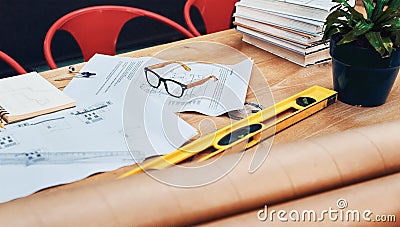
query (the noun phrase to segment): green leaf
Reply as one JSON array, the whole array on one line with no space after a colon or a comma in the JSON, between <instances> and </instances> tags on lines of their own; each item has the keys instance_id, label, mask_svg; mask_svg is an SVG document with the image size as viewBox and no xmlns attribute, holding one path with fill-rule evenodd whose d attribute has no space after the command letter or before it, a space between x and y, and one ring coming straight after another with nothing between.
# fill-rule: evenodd
<instances>
[{"instance_id":1,"label":"green leaf","mask_svg":"<svg viewBox=\"0 0 400 227\"><path fill-rule=\"evenodd\" d=\"M400 0L392 0L388 6L389 8L393 8L398 10L398 9L400 5Z\"/></svg>"},{"instance_id":2,"label":"green leaf","mask_svg":"<svg viewBox=\"0 0 400 227\"><path fill-rule=\"evenodd\" d=\"M390 38L391 37L382 37L383 44L388 54L388 56L390 56L392 52L393 48L393 44Z\"/></svg>"},{"instance_id":3,"label":"green leaf","mask_svg":"<svg viewBox=\"0 0 400 227\"><path fill-rule=\"evenodd\" d=\"M338 9L334 11L329 14L326 19L326 23L328 23L332 20L334 20L342 17L346 17L348 13L346 12L342 9Z\"/></svg>"},{"instance_id":4,"label":"green leaf","mask_svg":"<svg viewBox=\"0 0 400 227\"><path fill-rule=\"evenodd\" d=\"M340 24L345 25L349 22L346 21L342 21L341 19L338 18L343 18L343 16L347 14L347 13L342 10L339 9L331 13L326 19L325 25L328 27L333 25L336 24Z\"/></svg>"},{"instance_id":5,"label":"green leaf","mask_svg":"<svg viewBox=\"0 0 400 227\"><path fill-rule=\"evenodd\" d=\"M324 42L324 43L332 37L332 35L339 33L340 33L340 29L337 27L332 27L332 28L325 30L324 34L322 38L322 42Z\"/></svg>"},{"instance_id":6,"label":"green leaf","mask_svg":"<svg viewBox=\"0 0 400 227\"><path fill-rule=\"evenodd\" d=\"M388 2L390 0L377 0L376 3L375 8L371 17L371 20L375 20L377 16L378 15L382 12L384 7Z\"/></svg>"},{"instance_id":7,"label":"green leaf","mask_svg":"<svg viewBox=\"0 0 400 227\"><path fill-rule=\"evenodd\" d=\"M371 30L374 24L370 23L368 23L365 20L359 21L353 29L347 33L343 35L342 41L341 39L339 43L338 41L338 45L348 43L358 39L359 36L364 34Z\"/></svg>"},{"instance_id":8,"label":"green leaf","mask_svg":"<svg viewBox=\"0 0 400 227\"><path fill-rule=\"evenodd\" d=\"M400 11L398 9L388 8L388 9L382 12L375 18L374 23L377 25L382 23L386 23L386 22L391 20L396 19L396 17L400 16Z\"/></svg>"},{"instance_id":9,"label":"green leaf","mask_svg":"<svg viewBox=\"0 0 400 227\"><path fill-rule=\"evenodd\" d=\"M360 13L353 8L350 8L348 9L349 11L353 22L356 22L360 20L364 20L364 18L363 14Z\"/></svg>"},{"instance_id":10,"label":"green leaf","mask_svg":"<svg viewBox=\"0 0 400 227\"><path fill-rule=\"evenodd\" d=\"M336 2L341 4L350 14L352 16L353 20L360 20L364 18L363 14L362 14L354 9L347 1L348 0L332 0L332 2Z\"/></svg>"},{"instance_id":11,"label":"green leaf","mask_svg":"<svg viewBox=\"0 0 400 227\"><path fill-rule=\"evenodd\" d=\"M349 21L348 21L345 19L349 17L349 14L342 9L337 9L327 16L324 28L324 32L323 41L329 40L332 35L338 33L331 30L336 30L340 28L341 27L350 28Z\"/></svg>"},{"instance_id":12,"label":"green leaf","mask_svg":"<svg viewBox=\"0 0 400 227\"><path fill-rule=\"evenodd\" d=\"M367 19L371 19L373 11L374 11L374 7L373 0L363 0L364 7L366 11L367 15Z\"/></svg>"},{"instance_id":13,"label":"green leaf","mask_svg":"<svg viewBox=\"0 0 400 227\"><path fill-rule=\"evenodd\" d=\"M323 40L327 40L333 35L339 33L343 35L342 39L337 43L338 45L348 43L360 39L360 36L364 35L375 49L384 57L388 56L392 51L393 47L400 47L400 0L363 0L364 7L366 12L366 18L353 7L352 8L346 0L331 0L339 4L332 8L332 12L328 16L325 23Z\"/></svg>"},{"instance_id":14,"label":"green leaf","mask_svg":"<svg viewBox=\"0 0 400 227\"><path fill-rule=\"evenodd\" d=\"M365 36L369 42L374 48L382 57L388 57L387 50L385 46L381 36L379 32L368 32L370 33L366 33Z\"/></svg>"},{"instance_id":15,"label":"green leaf","mask_svg":"<svg viewBox=\"0 0 400 227\"><path fill-rule=\"evenodd\" d=\"M340 3L342 5L346 7L352 7L348 4L348 0L332 0L332 2Z\"/></svg>"},{"instance_id":16,"label":"green leaf","mask_svg":"<svg viewBox=\"0 0 400 227\"><path fill-rule=\"evenodd\" d=\"M383 30L388 31L393 31L400 30L400 18L396 18L394 19L389 21L380 25L380 26L386 28Z\"/></svg>"}]
</instances>

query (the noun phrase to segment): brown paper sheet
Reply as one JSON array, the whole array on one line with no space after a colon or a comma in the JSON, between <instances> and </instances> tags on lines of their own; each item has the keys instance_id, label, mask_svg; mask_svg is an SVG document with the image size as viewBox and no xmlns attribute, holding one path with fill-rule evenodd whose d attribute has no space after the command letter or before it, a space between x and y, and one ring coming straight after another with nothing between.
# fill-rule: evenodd
<instances>
[{"instance_id":1,"label":"brown paper sheet","mask_svg":"<svg viewBox=\"0 0 400 227\"><path fill-rule=\"evenodd\" d=\"M154 179L154 174L160 179L174 180L185 183L196 183L198 179L210 177L214 173L225 169L238 158L234 155L228 155L198 172L176 167L154 172L152 177L146 174L140 174L125 179L109 181L62 190L57 190L52 193L41 193L0 205L0 226L109 226L156 225L184 225L201 223L256 209L267 204L271 205L350 184L400 171L400 157L399 153L400 141L398 137L400 130L400 121L397 121L353 130L305 141L281 145L273 147L264 164L254 173L248 173L252 153L246 153L234 169L225 176L213 183L195 187L174 187Z\"/></svg>"},{"instance_id":2,"label":"brown paper sheet","mask_svg":"<svg viewBox=\"0 0 400 227\"><path fill-rule=\"evenodd\" d=\"M400 173L396 173L391 175L337 189L272 206L264 206L252 211L232 216L205 224L207 226L308 226L368 226L400 226Z\"/></svg>"}]
</instances>

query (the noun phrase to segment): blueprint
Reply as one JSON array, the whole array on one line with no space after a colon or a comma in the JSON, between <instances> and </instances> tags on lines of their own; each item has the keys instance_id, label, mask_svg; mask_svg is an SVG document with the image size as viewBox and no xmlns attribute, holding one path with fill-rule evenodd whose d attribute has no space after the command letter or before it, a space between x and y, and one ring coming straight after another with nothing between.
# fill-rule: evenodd
<instances>
[{"instance_id":1,"label":"blueprint","mask_svg":"<svg viewBox=\"0 0 400 227\"><path fill-rule=\"evenodd\" d=\"M7 125L5 129L0 129L0 178L2 185L0 191L0 203L31 194L41 189L82 179L95 173L113 170L117 168L139 162L155 154L144 149L136 151L129 151L126 141L122 120L123 104L126 90L131 81L144 59L124 58L97 55L88 62L83 70L96 72L96 77L73 79L63 92L77 101L77 107ZM196 130L184 122L180 126L186 136L178 142L179 146L196 134ZM167 139L163 136L161 128L152 128L149 133L158 138L159 143L168 144ZM165 154L174 151L177 147L164 145L156 154ZM174 122L183 121L173 113L169 113L169 117L175 119ZM131 133L140 135L147 134L136 129ZM151 112L157 113L153 108ZM135 119L140 123L140 119Z\"/></svg>"},{"instance_id":2,"label":"blueprint","mask_svg":"<svg viewBox=\"0 0 400 227\"><path fill-rule=\"evenodd\" d=\"M41 189L82 179L95 173L113 170L136 162L140 162L149 157L171 153L197 134L197 130L177 116L174 112L185 111L195 111L215 116L230 110L242 108L246 94L253 61L248 59L233 66L225 66L213 64L187 63L193 70L188 74L183 73L174 65L158 72L164 76L186 83L200 79L211 74L217 77L219 81L210 81L194 88L188 89L182 99L170 99L163 89L155 90L149 88L144 76L144 67L162 60L148 57L140 58L129 58L97 54L87 62L81 71L96 73L92 78L74 78L68 85L63 92L76 101L76 107L7 125L5 129L0 129L0 202L4 202L31 194Z\"/></svg>"}]
</instances>

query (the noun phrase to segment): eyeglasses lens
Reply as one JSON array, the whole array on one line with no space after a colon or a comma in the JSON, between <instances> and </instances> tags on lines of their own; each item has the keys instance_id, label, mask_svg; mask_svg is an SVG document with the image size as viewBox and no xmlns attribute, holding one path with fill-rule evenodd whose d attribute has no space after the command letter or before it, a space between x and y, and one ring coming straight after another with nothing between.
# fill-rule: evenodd
<instances>
[{"instance_id":1,"label":"eyeglasses lens","mask_svg":"<svg viewBox=\"0 0 400 227\"><path fill-rule=\"evenodd\" d=\"M175 82L170 80L166 80L165 83L166 89L169 94L175 97L181 97L183 94L184 90L181 85Z\"/></svg>"},{"instance_id":2,"label":"eyeglasses lens","mask_svg":"<svg viewBox=\"0 0 400 227\"><path fill-rule=\"evenodd\" d=\"M151 71L147 70L146 72L145 70L146 78L148 82L151 86L156 88L159 87L160 83L160 79L159 79L158 75L157 75Z\"/></svg>"}]
</instances>

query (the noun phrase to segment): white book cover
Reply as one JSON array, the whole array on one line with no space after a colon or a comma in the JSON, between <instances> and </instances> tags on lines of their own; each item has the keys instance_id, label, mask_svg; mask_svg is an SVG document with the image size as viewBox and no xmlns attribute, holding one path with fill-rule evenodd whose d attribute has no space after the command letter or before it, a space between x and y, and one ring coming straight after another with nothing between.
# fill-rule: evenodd
<instances>
[{"instance_id":1,"label":"white book cover","mask_svg":"<svg viewBox=\"0 0 400 227\"><path fill-rule=\"evenodd\" d=\"M243 34L249 35L265 42L267 42L273 44L297 53L303 55L307 55L320 50L329 48L329 45L327 45L320 43L316 43L315 45L311 46L305 46L276 37L261 33L253 30L238 26L236 29L240 32L245 33Z\"/></svg>"},{"instance_id":2,"label":"white book cover","mask_svg":"<svg viewBox=\"0 0 400 227\"><path fill-rule=\"evenodd\" d=\"M310 7L324 10L328 10L328 11L333 7L337 5L338 4L329 0L277 0L279 1L294 4ZM353 6L355 5L355 1L357 0L348 0L348 3Z\"/></svg>"},{"instance_id":3,"label":"white book cover","mask_svg":"<svg viewBox=\"0 0 400 227\"><path fill-rule=\"evenodd\" d=\"M239 4L236 8L236 13L235 11L234 17L239 17L256 21L286 28L309 34L317 34L322 32L323 26L323 22L319 22L290 16L279 14L257 9L254 9L249 7L243 6Z\"/></svg>"},{"instance_id":4,"label":"white book cover","mask_svg":"<svg viewBox=\"0 0 400 227\"><path fill-rule=\"evenodd\" d=\"M329 14L334 6L338 5L338 4L329 0L242 0L236 4L239 5L253 8L254 9L261 10L284 15L289 16L294 16L299 20L303 20L303 19L316 21L320 22L324 22L326 18ZM349 4L355 6L355 0L348 0Z\"/></svg>"},{"instance_id":5,"label":"white book cover","mask_svg":"<svg viewBox=\"0 0 400 227\"><path fill-rule=\"evenodd\" d=\"M238 2L236 5L236 13L239 13L251 16L254 15L262 15L266 17L277 17L283 19L289 19L291 20L316 26L323 26L324 22L300 16L296 14L292 14L282 13L276 11L272 11L268 9L264 9L264 8L246 4L247 3Z\"/></svg>"}]
</instances>

